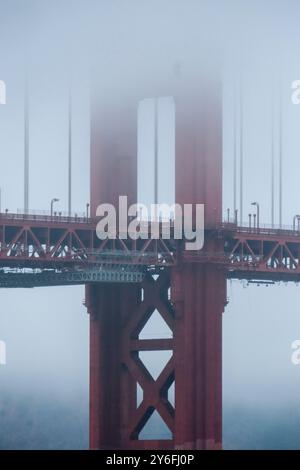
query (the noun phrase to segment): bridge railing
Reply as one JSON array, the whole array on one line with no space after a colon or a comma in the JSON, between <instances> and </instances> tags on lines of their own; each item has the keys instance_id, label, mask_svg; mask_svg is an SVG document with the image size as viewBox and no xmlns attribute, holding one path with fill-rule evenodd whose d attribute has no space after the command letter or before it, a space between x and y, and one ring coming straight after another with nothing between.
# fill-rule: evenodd
<instances>
[{"instance_id":1,"label":"bridge railing","mask_svg":"<svg viewBox=\"0 0 300 470\"><path fill-rule=\"evenodd\" d=\"M226 221L222 223L222 227L233 230L239 232L258 234L276 235L280 233L285 232L285 234L290 234L296 236L300 236L300 227L298 230L298 226L293 227L292 225L280 224L282 225L276 224L267 224L261 223L258 227L250 226L249 223L244 223L241 225L237 225L231 222Z\"/></svg>"},{"instance_id":2,"label":"bridge railing","mask_svg":"<svg viewBox=\"0 0 300 470\"><path fill-rule=\"evenodd\" d=\"M53 212L42 210L30 210L30 213L25 213L19 208L16 213L10 212L7 210L4 212L0 212L0 220L28 221L49 222L61 223L94 224L96 223L96 219L91 218L82 212L75 213L70 216L65 212ZM257 234L275 235L284 232L291 235L300 236L300 226L285 225L265 224L260 223L259 227L250 226L249 223L244 222L241 226L232 219L221 221L217 221L213 224L205 227L207 229L223 229L237 232L241 232ZM174 229L174 218L167 221L164 218L159 221L162 225L165 223L170 224L170 228ZM151 223L149 220L149 227Z\"/></svg>"},{"instance_id":3,"label":"bridge railing","mask_svg":"<svg viewBox=\"0 0 300 470\"><path fill-rule=\"evenodd\" d=\"M11 213L7 211L0 213L0 219L20 221L28 220L29 221L54 222L69 223L88 223L93 221L82 213L74 214L71 216L65 213L61 212L57 213L53 213L52 216L50 211L30 211L30 213L22 213L21 211L17 211L17 213Z\"/></svg>"}]
</instances>

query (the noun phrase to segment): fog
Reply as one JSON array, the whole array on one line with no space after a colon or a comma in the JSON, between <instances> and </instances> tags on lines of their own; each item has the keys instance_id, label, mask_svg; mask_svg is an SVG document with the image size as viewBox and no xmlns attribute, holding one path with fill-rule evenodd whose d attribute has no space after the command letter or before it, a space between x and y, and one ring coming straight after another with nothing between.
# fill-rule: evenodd
<instances>
[{"instance_id":1,"label":"fog","mask_svg":"<svg viewBox=\"0 0 300 470\"><path fill-rule=\"evenodd\" d=\"M261 204L261 223L271 223L271 137L272 99L274 104L275 194L275 223L279 223L278 183L279 179L278 153L279 149L278 117L279 95L282 95L283 169L283 224L291 225L294 214L299 213L300 144L299 139L300 107L291 103L291 82L300 78L300 35L297 22L300 6L298 0L257 2L233 1L116 1L0 0L0 77L7 85L7 104L0 107L0 147L2 208L12 212L23 208L24 77L28 77L30 100L30 210L49 210L52 197L60 198L57 209L67 211L68 85L71 79L73 95L73 211L83 212L89 199L90 107L90 82L111 103L137 87L144 80L171 73L175 66L195 78L194 87L202 74L215 80L216 62L221 66L223 77L224 127L223 148L224 170L223 213L228 207L233 214L233 134L234 96L242 82L244 123L243 129L244 175L243 215L246 222L254 199ZM84 298L83 286L25 290L0 290L0 339L7 343L7 365L0 367L0 448L83 448L88 446L88 316L82 302ZM228 281L228 305L223 316L224 387L224 448L300 448L298 409L299 405L300 368L291 363L291 342L300 337L299 287L293 284L264 287Z\"/></svg>"}]
</instances>

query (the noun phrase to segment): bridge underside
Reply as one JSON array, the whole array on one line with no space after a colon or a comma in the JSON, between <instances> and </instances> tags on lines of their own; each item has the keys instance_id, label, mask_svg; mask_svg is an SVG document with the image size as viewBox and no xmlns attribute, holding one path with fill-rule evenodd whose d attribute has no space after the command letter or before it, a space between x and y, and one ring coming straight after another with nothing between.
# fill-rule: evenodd
<instances>
[{"instance_id":1,"label":"bridge underside","mask_svg":"<svg viewBox=\"0 0 300 470\"><path fill-rule=\"evenodd\" d=\"M227 270L227 278L235 280L248 281L251 283L258 283L273 284L278 282L282 282L286 283L289 282L300 283L300 272L291 273L293 272L283 272L277 271L273 272L265 271L257 271L254 269L250 269L248 270Z\"/></svg>"},{"instance_id":2,"label":"bridge underside","mask_svg":"<svg viewBox=\"0 0 300 470\"><path fill-rule=\"evenodd\" d=\"M70 271L49 270L15 269L10 270L6 269L0 270L0 288L28 288L52 286L81 285L85 285L89 283L141 283L145 275L144 269L139 266L121 266L115 265L111 266L103 265L96 269L81 269Z\"/></svg>"},{"instance_id":3,"label":"bridge underside","mask_svg":"<svg viewBox=\"0 0 300 470\"><path fill-rule=\"evenodd\" d=\"M253 281L258 280L277 282L300 282L300 235L298 230L287 229L281 230L270 227L268 228L251 229L244 227L236 227L232 234L226 238L224 249L224 258L227 265L227 278L243 279Z\"/></svg>"}]
</instances>

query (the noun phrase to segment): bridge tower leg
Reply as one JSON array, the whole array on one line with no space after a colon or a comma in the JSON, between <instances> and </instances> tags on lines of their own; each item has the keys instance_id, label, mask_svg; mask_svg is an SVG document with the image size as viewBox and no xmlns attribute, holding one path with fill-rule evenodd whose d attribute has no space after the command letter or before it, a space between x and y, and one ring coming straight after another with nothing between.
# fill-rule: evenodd
<instances>
[{"instance_id":1,"label":"bridge tower leg","mask_svg":"<svg viewBox=\"0 0 300 470\"><path fill-rule=\"evenodd\" d=\"M222 315L226 302L226 277L222 266L209 261L205 263L192 263L184 260L179 266L172 270L171 283L172 298L175 312L174 358L175 362L175 391L176 389L174 447L185 449L220 449L222 444ZM205 204L205 245L203 251L212 255L223 252L223 241L211 232L208 228L221 222L222 216L222 114L220 88L209 86L203 88L199 101L190 101L183 95L179 95L176 111L176 201L182 204L188 202Z\"/></svg>"},{"instance_id":2,"label":"bridge tower leg","mask_svg":"<svg viewBox=\"0 0 300 470\"><path fill-rule=\"evenodd\" d=\"M176 111L176 203L205 203L206 237L204 251L208 253L207 261L195 263L182 251L178 266L164 270L156 280L148 274L142 285L89 284L86 288L86 302L90 317L90 447L94 449L136 449L140 448L161 449L220 449L222 444L222 315L226 301L226 278L222 265L212 261L214 255L223 251L223 241L211 227L221 222L222 202L222 116L220 86L210 83L198 84L197 91L177 85L168 93L175 97ZM137 99L128 99L123 106L101 102L92 118L91 190L91 209L94 216L97 205L103 202L117 204L119 195L128 195L129 203L136 203L137 153L136 143L137 117ZM139 334L155 310L159 312L174 335L172 339L140 339ZM156 409L171 432L173 438L142 440L138 436ZM140 359L140 351L154 351L169 350L173 355L155 380ZM175 403L171 403L168 390L175 382ZM137 403L137 384L143 389L142 403Z\"/></svg>"}]
</instances>

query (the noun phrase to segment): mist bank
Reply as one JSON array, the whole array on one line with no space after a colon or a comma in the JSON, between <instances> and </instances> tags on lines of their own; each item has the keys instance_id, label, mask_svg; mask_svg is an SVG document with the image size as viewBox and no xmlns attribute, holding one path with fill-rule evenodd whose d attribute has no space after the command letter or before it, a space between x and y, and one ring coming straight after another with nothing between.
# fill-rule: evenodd
<instances>
[{"instance_id":1,"label":"mist bank","mask_svg":"<svg viewBox=\"0 0 300 470\"><path fill-rule=\"evenodd\" d=\"M88 401L86 396L70 396L69 399L62 399L54 394L31 393L19 389L12 388L1 390L0 399L0 450L68 450L87 449L89 432L88 425Z\"/></svg>"},{"instance_id":2,"label":"mist bank","mask_svg":"<svg viewBox=\"0 0 300 470\"><path fill-rule=\"evenodd\" d=\"M250 406L249 404L235 403L225 403L223 409L223 448L226 450L300 450L300 411L296 403L290 404L281 404L275 407L270 407L267 402L261 404L261 406Z\"/></svg>"}]
</instances>

